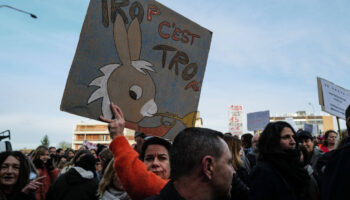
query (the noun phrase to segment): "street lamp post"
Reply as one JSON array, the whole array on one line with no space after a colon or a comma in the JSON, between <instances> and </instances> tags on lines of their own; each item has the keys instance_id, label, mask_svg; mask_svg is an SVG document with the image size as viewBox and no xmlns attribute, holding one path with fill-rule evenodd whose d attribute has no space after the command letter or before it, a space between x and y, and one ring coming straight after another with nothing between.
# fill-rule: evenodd
<instances>
[{"instance_id":1,"label":"street lamp post","mask_svg":"<svg viewBox=\"0 0 350 200\"><path fill-rule=\"evenodd\" d=\"M38 17L32 13L30 13L26 11L16 8L13 7L8 5L0 5L0 8L5 7L15 10L19 12L20 12L30 15L30 17L31 17L35 19Z\"/></svg>"}]
</instances>

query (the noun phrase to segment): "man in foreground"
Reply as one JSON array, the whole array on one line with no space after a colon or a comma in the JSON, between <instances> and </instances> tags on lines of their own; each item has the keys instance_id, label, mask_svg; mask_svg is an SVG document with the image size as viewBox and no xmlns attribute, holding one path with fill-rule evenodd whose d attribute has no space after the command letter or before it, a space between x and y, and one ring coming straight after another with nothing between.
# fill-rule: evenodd
<instances>
[{"instance_id":1,"label":"man in foreground","mask_svg":"<svg viewBox=\"0 0 350 200\"><path fill-rule=\"evenodd\" d=\"M232 156L226 143L222 138L223 134L214 130L202 128L186 128L176 136L170 153L171 179L158 195L148 198L148 200L171 200L184 199L188 200L221 199L221 200L230 199L230 193L232 177L234 173L234 170L232 166Z\"/></svg>"},{"instance_id":2,"label":"man in foreground","mask_svg":"<svg viewBox=\"0 0 350 200\"><path fill-rule=\"evenodd\" d=\"M345 200L349 199L350 195L349 184L350 176L350 172L349 168L350 164L350 137L345 138L344 145L333 151L326 154L328 158L324 171L322 182L322 199L327 200L334 200L332 199L341 200ZM350 131L350 104L345 112L346 124L348 132Z\"/></svg>"}]
</instances>

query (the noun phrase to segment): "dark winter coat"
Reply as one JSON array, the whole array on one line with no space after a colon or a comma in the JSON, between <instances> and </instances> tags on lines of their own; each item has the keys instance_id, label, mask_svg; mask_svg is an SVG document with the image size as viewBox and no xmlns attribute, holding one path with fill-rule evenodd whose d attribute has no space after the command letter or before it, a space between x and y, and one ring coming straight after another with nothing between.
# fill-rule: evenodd
<instances>
[{"instance_id":1,"label":"dark winter coat","mask_svg":"<svg viewBox=\"0 0 350 200\"><path fill-rule=\"evenodd\" d=\"M49 190L47 194L46 200L71 200L75 199L84 200L97 200L97 192L98 184L91 171L86 171L82 168L78 167L72 167L69 171L62 175L58 177L58 179L51 185Z\"/></svg>"},{"instance_id":2,"label":"dark winter coat","mask_svg":"<svg viewBox=\"0 0 350 200\"><path fill-rule=\"evenodd\" d=\"M4 195L6 199L7 200L35 200L35 195L33 194L28 194L21 192L14 192L16 193L6 194L2 194L0 195L0 199L2 199L2 195Z\"/></svg>"},{"instance_id":3,"label":"dark winter coat","mask_svg":"<svg viewBox=\"0 0 350 200\"><path fill-rule=\"evenodd\" d=\"M294 193L292 186L286 182L286 181L277 171L273 169L272 165L267 162L261 161L263 162L258 162L256 166L252 170L250 174L251 182L250 192L248 199L251 200L295 200L297 199Z\"/></svg>"},{"instance_id":4,"label":"dark winter coat","mask_svg":"<svg viewBox=\"0 0 350 200\"><path fill-rule=\"evenodd\" d=\"M243 182L237 174L236 173L233 177L232 182L231 195L231 199L238 200L247 200L248 198L249 191L249 187Z\"/></svg>"},{"instance_id":5,"label":"dark winter coat","mask_svg":"<svg viewBox=\"0 0 350 200\"><path fill-rule=\"evenodd\" d=\"M324 200L334 200L332 199L341 200L346 200L350 199L350 191L349 187L350 173L350 140L341 148L337 149L325 154L323 159L319 159L325 163L325 165L322 170L325 172L321 175L322 183L322 190L321 199Z\"/></svg>"},{"instance_id":6,"label":"dark winter coat","mask_svg":"<svg viewBox=\"0 0 350 200\"><path fill-rule=\"evenodd\" d=\"M184 198L180 196L180 195L176 190L174 186L172 181L169 181L164 187L161 191L159 195L156 195L148 198L145 200L185 200Z\"/></svg>"},{"instance_id":7,"label":"dark winter coat","mask_svg":"<svg viewBox=\"0 0 350 200\"><path fill-rule=\"evenodd\" d=\"M246 156L249 161L251 169L252 168L256 165L257 160L257 156L255 152L254 154L253 150L252 152L248 153Z\"/></svg>"}]
</instances>

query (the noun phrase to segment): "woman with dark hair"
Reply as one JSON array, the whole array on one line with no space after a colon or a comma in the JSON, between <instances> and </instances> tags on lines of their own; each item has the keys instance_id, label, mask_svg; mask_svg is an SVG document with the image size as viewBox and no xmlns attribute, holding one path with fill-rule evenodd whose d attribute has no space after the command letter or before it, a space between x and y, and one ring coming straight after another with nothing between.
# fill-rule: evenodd
<instances>
[{"instance_id":1,"label":"woman with dark hair","mask_svg":"<svg viewBox=\"0 0 350 200\"><path fill-rule=\"evenodd\" d=\"M149 136L145 138L145 142L143 143L141 151L140 158L146 165L148 171L152 171L163 179L169 179L170 175L170 161L169 152L171 147L171 143L164 139L159 137Z\"/></svg>"},{"instance_id":2,"label":"woman with dark hair","mask_svg":"<svg viewBox=\"0 0 350 200\"><path fill-rule=\"evenodd\" d=\"M295 132L291 126L285 122L280 121L269 123L261 134L259 139L258 146L259 151L257 164L251 172L251 191L249 194L249 199L253 200L258 199L265 199L272 200L276 199L293 200L309 199L309 182L310 178L308 172L304 169L300 159L300 152L297 148L297 144L295 140Z\"/></svg>"},{"instance_id":3,"label":"woman with dark hair","mask_svg":"<svg viewBox=\"0 0 350 200\"><path fill-rule=\"evenodd\" d=\"M67 150L66 148L65 155L66 157L69 162L73 159L75 155L75 151L72 149L68 148Z\"/></svg>"},{"instance_id":4,"label":"woman with dark hair","mask_svg":"<svg viewBox=\"0 0 350 200\"><path fill-rule=\"evenodd\" d=\"M78 159L84 155L90 153L90 151L86 149L81 149L83 150L78 150L76 154L74 156L69 162L67 158L67 162L60 172L60 175L66 173L72 166L73 168L75 164Z\"/></svg>"},{"instance_id":5,"label":"woman with dark hair","mask_svg":"<svg viewBox=\"0 0 350 200\"><path fill-rule=\"evenodd\" d=\"M46 194L50 186L56 179L58 175L58 171L53 165L52 159L50 158L48 148L45 146L39 146L34 152L32 158L32 160L34 164L38 171L39 176L44 176L41 187L37 190L35 195L36 199L37 200L45 200Z\"/></svg>"},{"instance_id":6,"label":"woman with dark hair","mask_svg":"<svg viewBox=\"0 0 350 200\"><path fill-rule=\"evenodd\" d=\"M320 149L325 153L329 152L335 149L336 145L334 144L336 144L337 134L334 130L329 130L325 133L324 138L324 140L323 144Z\"/></svg>"},{"instance_id":7,"label":"woman with dark hair","mask_svg":"<svg viewBox=\"0 0 350 200\"><path fill-rule=\"evenodd\" d=\"M30 200L35 199L33 192L43 184L39 181L44 177L40 177L31 181L29 179L30 170L29 161L21 152L17 151L8 151L0 153L0 200Z\"/></svg>"},{"instance_id":8,"label":"woman with dark hair","mask_svg":"<svg viewBox=\"0 0 350 200\"><path fill-rule=\"evenodd\" d=\"M97 190L98 184L96 180L96 176L95 171L96 160L92 154L90 152L83 154L77 158L75 163L73 168L72 166L67 172L60 176L58 178L55 182L51 185L46 197L49 200L71 200L75 199L82 200L97 200Z\"/></svg>"},{"instance_id":9,"label":"woman with dark hair","mask_svg":"<svg viewBox=\"0 0 350 200\"><path fill-rule=\"evenodd\" d=\"M139 158L139 154L132 148L123 133L125 125L124 115L119 107L111 103L111 110L114 116L114 119L108 119L101 116L101 120L108 123L109 130L112 141L109 147L114 156L114 168L125 190L133 200L142 200L155 195L159 194L163 187L168 183L169 179L165 179L161 177L161 174L168 174L163 172L157 175L152 171L148 170L147 164L142 162ZM169 151L166 147L162 146L164 149L160 148L157 150L163 150L156 153L156 149L150 147L153 146L157 146L149 144L145 151L143 158L145 161L154 159L153 158L146 156L154 150L153 155L160 154L165 154L169 155ZM169 160L163 155L159 158ZM170 169L169 162L169 167L168 172ZM156 162L158 159L158 155L157 157Z\"/></svg>"}]
</instances>

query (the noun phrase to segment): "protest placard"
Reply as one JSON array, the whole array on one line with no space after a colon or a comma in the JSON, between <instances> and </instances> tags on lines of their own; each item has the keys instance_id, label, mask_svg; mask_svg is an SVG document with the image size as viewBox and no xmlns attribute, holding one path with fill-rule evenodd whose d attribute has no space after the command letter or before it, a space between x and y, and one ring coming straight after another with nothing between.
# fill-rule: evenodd
<instances>
[{"instance_id":1,"label":"protest placard","mask_svg":"<svg viewBox=\"0 0 350 200\"><path fill-rule=\"evenodd\" d=\"M333 83L324 79L318 77L317 80L318 86L319 102L322 108L322 110L332 115L336 116L340 118L345 119L345 112L346 108L350 105L350 90L348 90L336 85Z\"/></svg>"},{"instance_id":2,"label":"protest placard","mask_svg":"<svg viewBox=\"0 0 350 200\"><path fill-rule=\"evenodd\" d=\"M263 111L259 112L249 113L247 115L247 126L249 131L254 131L263 130L268 123L269 123L270 119L270 112L268 111Z\"/></svg>"},{"instance_id":3,"label":"protest placard","mask_svg":"<svg viewBox=\"0 0 350 200\"><path fill-rule=\"evenodd\" d=\"M243 129L242 114L242 106L235 106L231 105L229 108L229 131L232 135L236 135L240 137L243 133Z\"/></svg>"},{"instance_id":4,"label":"protest placard","mask_svg":"<svg viewBox=\"0 0 350 200\"><path fill-rule=\"evenodd\" d=\"M86 140L83 140L83 146L85 146L89 149L88 150L94 149L97 150L97 144L90 142Z\"/></svg>"},{"instance_id":5,"label":"protest placard","mask_svg":"<svg viewBox=\"0 0 350 200\"><path fill-rule=\"evenodd\" d=\"M197 116L197 112L201 89L211 41L212 32L195 23L157 2L153 0L125 0L121 1L109 0L91 0L81 32L79 41L67 81L61 105L61 110L78 115L98 120L100 115L109 118L113 118L109 107L110 101L122 108L126 122L126 127L151 135L162 136L172 139L182 128L194 126Z\"/></svg>"},{"instance_id":6,"label":"protest placard","mask_svg":"<svg viewBox=\"0 0 350 200\"><path fill-rule=\"evenodd\" d=\"M293 118L292 117L288 117L284 119L286 120L285 121L291 125L295 132L298 131L298 128Z\"/></svg>"},{"instance_id":7,"label":"protest placard","mask_svg":"<svg viewBox=\"0 0 350 200\"><path fill-rule=\"evenodd\" d=\"M304 130L309 132L314 136L316 136L318 133L318 129L317 125L309 124L305 123L307 124L304 124Z\"/></svg>"}]
</instances>

